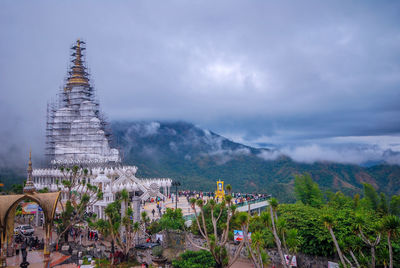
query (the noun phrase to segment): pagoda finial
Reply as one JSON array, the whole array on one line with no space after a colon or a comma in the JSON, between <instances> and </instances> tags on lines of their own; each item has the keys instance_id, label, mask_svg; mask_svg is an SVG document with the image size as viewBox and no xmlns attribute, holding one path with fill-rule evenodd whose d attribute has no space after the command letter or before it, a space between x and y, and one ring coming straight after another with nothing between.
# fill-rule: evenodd
<instances>
[{"instance_id":1,"label":"pagoda finial","mask_svg":"<svg viewBox=\"0 0 400 268\"><path fill-rule=\"evenodd\" d=\"M81 66L81 45L80 47L81 42L80 39L77 39L76 51L75 56L76 54L76 58L74 62L75 64L75 66Z\"/></svg>"},{"instance_id":2,"label":"pagoda finial","mask_svg":"<svg viewBox=\"0 0 400 268\"><path fill-rule=\"evenodd\" d=\"M25 185L23 189L23 192L26 193L32 193L36 191L36 189L33 183L32 178L32 170L33 172L32 166L31 155L31 151L30 149L29 158L27 173L27 180Z\"/></svg>"},{"instance_id":3,"label":"pagoda finial","mask_svg":"<svg viewBox=\"0 0 400 268\"><path fill-rule=\"evenodd\" d=\"M32 167L31 154L32 150L30 148L29 156L28 167L28 171L32 171Z\"/></svg>"},{"instance_id":4,"label":"pagoda finial","mask_svg":"<svg viewBox=\"0 0 400 268\"><path fill-rule=\"evenodd\" d=\"M70 71L69 72L69 76L67 79L67 83L65 89L65 90L69 90L74 86L89 86L89 79L87 76L86 69L84 65L83 64L82 55L82 51L86 49L82 45L86 43L84 42L79 39L77 39L76 44L71 48L73 51L71 55L75 58L72 60L73 64Z\"/></svg>"}]
</instances>

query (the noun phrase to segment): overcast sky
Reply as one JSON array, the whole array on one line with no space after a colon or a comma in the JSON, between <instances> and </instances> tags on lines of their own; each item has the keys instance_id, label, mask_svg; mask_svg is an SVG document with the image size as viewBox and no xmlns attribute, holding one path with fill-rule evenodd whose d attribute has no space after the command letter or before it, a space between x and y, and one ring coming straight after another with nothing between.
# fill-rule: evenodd
<instances>
[{"instance_id":1,"label":"overcast sky","mask_svg":"<svg viewBox=\"0 0 400 268\"><path fill-rule=\"evenodd\" d=\"M54 98L66 75L71 44L79 37L87 42L87 61L102 109L110 120L185 120L249 145L273 145L300 161L327 160L354 163L383 160L400 164L400 104L400 1L128 1L32 1L0 1L0 140L2 153L12 150L25 154L29 147L42 155L44 144L46 104Z\"/></svg>"}]
</instances>

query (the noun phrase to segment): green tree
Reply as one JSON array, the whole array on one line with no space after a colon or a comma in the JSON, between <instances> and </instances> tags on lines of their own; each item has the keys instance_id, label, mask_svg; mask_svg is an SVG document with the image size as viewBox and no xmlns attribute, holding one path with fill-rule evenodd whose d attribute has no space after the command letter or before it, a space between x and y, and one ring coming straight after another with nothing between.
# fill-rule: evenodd
<instances>
[{"instance_id":1,"label":"green tree","mask_svg":"<svg viewBox=\"0 0 400 268\"><path fill-rule=\"evenodd\" d=\"M341 262L344 268L346 265L343 254L339 246L339 244L334 233L333 229L334 221L333 217L327 214L323 216L323 221L325 226L329 231L335 246Z\"/></svg>"},{"instance_id":2,"label":"green tree","mask_svg":"<svg viewBox=\"0 0 400 268\"><path fill-rule=\"evenodd\" d=\"M360 196L359 194L355 194L353 198L353 209L358 209L360 204Z\"/></svg>"},{"instance_id":3,"label":"green tree","mask_svg":"<svg viewBox=\"0 0 400 268\"><path fill-rule=\"evenodd\" d=\"M382 215L388 215L389 213L389 208L387 199L385 194L381 192L379 195L379 202L377 211Z\"/></svg>"},{"instance_id":4,"label":"green tree","mask_svg":"<svg viewBox=\"0 0 400 268\"><path fill-rule=\"evenodd\" d=\"M286 237L287 237L286 241L287 247L287 253L289 257L290 262L291 261L293 256L297 253L299 249L300 239L298 235L298 230L296 229L288 229L286 232Z\"/></svg>"},{"instance_id":5,"label":"green tree","mask_svg":"<svg viewBox=\"0 0 400 268\"><path fill-rule=\"evenodd\" d=\"M13 184L11 188L11 192L13 192L15 194L21 194L23 193L23 189L24 185L20 184Z\"/></svg>"},{"instance_id":6,"label":"green tree","mask_svg":"<svg viewBox=\"0 0 400 268\"><path fill-rule=\"evenodd\" d=\"M267 254L265 251L265 241L262 234L259 230L256 231L251 234L251 241L249 238L249 228L251 217L249 213L245 212L241 212L237 214L237 218L241 226L241 229L243 233L243 239L248 252L253 263L256 268L263 268L265 263L267 262Z\"/></svg>"},{"instance_id":7,"label":"green tree","mask_svg":"<svg viewBox=\"0 0 400 268\"><path fill-rule=\"evenodd\" d=\"M197 248L210 251L214 258L217 267L229 267L236 261L239 256L240 252L244 245L244 241L241 241L234 254L233 258L230 259L226 247L231 229L232 218L236 215L236 207L232 203L232 197L228 190L228 193L218 206L214 199L209 199L206 204L202 199L197 200L193 197L190 201L190 203L195 215L199 215L195 219L200 234L206 241L205 246L198 245L187 235L188 240ZM212 231L208 229L206 223L206 216L210 218L212 227ZM225 209L227 209L227 214L226 221L222 221L222 215ZM205 206L210 208L210 215L205 215ZM222 226L222 233L218 231L218 226ZM225 189L231 189L229 186Z\"/></svg>"},{"instance_id":8,"label":"green tree","mask_svg":"<svg viewBox=\"0 0 400 268\"><path fill-rule=\"evenodd\" d=\"M368 207L373 210L376 211L377 211L378 207L380 202L378 193L376 191L373 187L373 186L367 183L365 183L363 184L364 192L364 199L366 202Z\"/></svg>"},{"instance_id":9,"label":"green tree","mask_svg":"<svg viewBox=\"0 0 400 268\"><path fill-rule=\"evenodd\" d=\"M390 214L395 215L400 217L400 195L394 195L391 197L390 204Z\"/></svg>"},{"instance_id":10,"label":"green tree","mask_svg":"<svg viewBox=\"0 0 400 268\"><path fill-rule=\"evenodd\" d=\"M287 267L285 258L283 252L282 247L282 243L279 237L276 225L276 223L278 220L277 216L277 212L279 204L277 200L278 199L272 198L269 202L271 226L270 227L272 232L274 236L275 243L277 247L281 260L281 264L286 268ZM266 219L265 215L264 218Z\"/></svg>"},{"instance_id":11,"label":"green tree","mask_svg":"<svg viewBox=\"0 0 400 268\"><path fill-rule=\"evenodd\" d=\"M102 191L95 186L86 182L88 171L87 169L83 169L77 166L70 168L61 167L60 169L63 175L62 183L64 187L63 191L67 193L68 199L65 204L60 202L62 210L60 220L55 222L58 231L56 241L58 242L60 238L64 236L65 242L68 242L68 231L75 225L85 222L89 220L86 214L86 208L91 206L104 197ZM94 218L97 215L93 215Z\"/></svg>"},{"instance_id":12,"label":"green tree","mask_svg":"<svg viewBox=\"0 0 400 268\"><path fill-rule=\"evenodd\" d=\"M376 225L375 231L377 231L376 238L372 239L370 238L365 234L364 233L363 228L365 225L365 221L362 216L358 215L356 216L354 227L356 232L365 244L366 244L370 247L371 253L371 262L370 264L372 268L375 268L376 258L376 248L379 244L381 239L381 232L380 234L379 229Z\"/></svg>"},{"instance_id":13,"label":"green tree","mask_svg":"<svg viewBox=\"0 0 400 268\"><path fill-rule=\"evenodd\" d=\"M112 241L112 253L113 251L116 244L122 251L126 259L128 259L129 252L134 246L134 239L144 223L143 219L139 222L133 222L133 212L132 208L128 206L126 199L123 192L121 192L118 199L111 203L105 208L105 212L107 220L100 219L94 223L94 227L101 232L104 236L110 236ZM124 202L127 206L121 206ZM111 263L114 263L114 259L112 259Z\"/></svg>"},{"instance_id":14,"label":"green tree","mask_svg":"<svg viewBox=\"0 0 400 268\"><path fill-rule=\"evenodd\" d=\"M108 204L104 211L107 218L108 225L105 225L109 228L107 232L108 232L111 237L111 247L112 245L111 251L112 255L111 264L114 264L114 254L115 250L114 248L117 243L118 236L121 223L120 206L119 202L115 201L109 204Z\"/></svg>"},{"instance_id":15,"label":"green tree","mask_svg":"<svg viewBox=\"0 0 400 268\"><path fill-rule=\"evenodd\" d=\"M175 210L170 208L167 208L165 213L162 216L159 221L159 225L161 229L166 230L184 230L184 227L185 221L183 217L182 209L179 209L179 208Z\"/></svg>"},{"instance_id":16,"label":"green tree","mask_svg":"<svg viewBox=\"0 0 400 268\"><path fill-rule=\"evenodd\" d=\"M346 208L353 209L355 205L354 203L355 203L354 199L344 195L342 192L338 191L332 196L327 205L332 208L337 209L342 209Z\"/></svg>"},{"instance_id":17,"label":"green tree","mask_svg":"<svg viewBox=\"0 0 400 268\"><path fill-rule=\"evenodd\" d=\"M172 264L174 268L206 268L215 267L216 265L215 261L212 255L209 251L205 250L193 251L188 250L183 253L176 259L172 261Z\"/></svg>"},{"instance_id":18,"label":"green tree","mask_svg":"<svg viewBox=\"0 0 400 268\"><path fill-rule=\"evenodd\" d=\"M400 218L394 215L389 215L384 218L382 224L382 228L385 233L386 233L389 252L389 259L390 257L389 266L391 268L393 268L393 256L392 239L398 237L400 233Z\"/></svg>"},{"instance_id":19,"label":"green tree","mask_svg":"<svg viewBox=\"0 0 400 268\"><path fill-rule=\"evenodd\" d=\"M295 186L294 190L296 195L297 200L300 200L303 204L312 206L313 207L320 207L323 203L323 195L317 183L313 182L312 178L311 177L308 173L306 173L302 175L296 175L295 178Z\"/></svg>"},{"instance_id":20,"label":"green tree","mask_svg":"<svg viewBox=\"0 0 400 268\"><path fill-rule=\"evenodd\" d=\"M49 191L50 190L46 187L45 187L37 192L42 193L48 193Z\"/></svg>"}]
</instances>

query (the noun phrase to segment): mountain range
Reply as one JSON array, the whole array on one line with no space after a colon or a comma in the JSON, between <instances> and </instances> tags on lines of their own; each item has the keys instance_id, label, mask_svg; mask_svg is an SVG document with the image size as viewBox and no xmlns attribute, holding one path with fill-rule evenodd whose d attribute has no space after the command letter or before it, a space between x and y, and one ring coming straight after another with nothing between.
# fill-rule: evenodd
<instances>
[{"instance_id":1,"label":"mountain range","mask_svg":"<svg viewBox=\"0 0 400 268\"><path fill-rule=\"evenodd\" d=\"M124 164L134 165L138 167L137 177L168 177L181 182L181 189L188 189L208 191L215 191L217 180L223 180L227 184L231 184L234 192L265 193L271 194L282 201L290 202L295 200L293 192L295 175L308 172L323 190L340 191L350 195L362 192L362 182L370 183L378 190L384 192L389 195L400 194L400 166L381 163L364 166L326 162L304 163L295 161L274 149L266 148L256 148L238 143L232 141L211 131L205 130L190 123L182 122L114 121L110 124L113 135L113 146L120 150ZM12 184L21 183L26 177L26 166L6 167L0 166L0 180L8 189ZM41 159L34 159L37 164Z\"/></svg>"},{"instance_id":2,"label":"mountain range","mask_svg":"<svg viewBox=\"0 0 400 268\"><path fill-rule=\"evenodd\" d=\"M265 148L255 148L234 142L217 134L186 122L128 122L114 121L111 125L115 144L121 151L124 163L138 166L138 177L169 177L182 183L182 189L193 189L209 191L215 190L217 180L222 180L232 185L233 191L242 192L249 192L269 193L283 201L293 201L294 176L308 172L323 190L340 191L350 195L362 192L362 183L371 183L377 190L385 192L389 195L400 194L400 167L396 165L381 164L364 167L357 165L328 162L302 163L293 161L290 157L280 154L277 150Z\"/></svg>"}]
</instances>

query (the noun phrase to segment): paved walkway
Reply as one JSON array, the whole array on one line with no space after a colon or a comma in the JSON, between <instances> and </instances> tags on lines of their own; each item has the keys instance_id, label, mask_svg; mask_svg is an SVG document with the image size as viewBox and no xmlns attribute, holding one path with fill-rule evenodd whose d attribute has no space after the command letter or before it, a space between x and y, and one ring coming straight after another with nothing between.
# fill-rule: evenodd
<instances>
[{"instance_id":1,"label":"paved walkway","mask_svg":"<svg viewBox=\"0 0 400 268\"><path fill-rule=\"evenodd\" d=\"M152 203L146 202L144 209L147 213L151 220L152 219L156 219L160 218L157 208L157 203L155 202ZM184 216L189 214L193 214L193 210L191 208L190 204L184 196L181 196L178 200L178 202L177 207L182 209L182 212ZM162 212L164 213L167 207L168 208L175 208L175 199L173 203L171 199L167 199L165 203L161 201L160 203L162 207ZM152 213L151 213L154 208L155 212L154 217L153 217ZM206 197L204 197L204 200L206 200Z\"/></svg>"},{"instance_id":2,"label":"paved walkway","mask_svg":"<svg viewBox=\"0 0 400 268\"><path fill-rule=\"evenodd\" d=\"M28 251L27 260L30 263L29 267L31 268L35 268L39 267L43 268L43 252L44 251L41 250L37 251ZM56 266L61 263L70 257L71 256L66 256L58 252L54 252L52 253L51 254L51 259L50 266L53 267L62 267L60 266ZM17 267L19 268L19 266L22 261L22 257L20 253L18 256L8 257L7 260L7 267ZM64 267L77 267L71 264L71 265Z\"/></svg>"},{"instance_id":3,"label":"paved walkway","mask_svg":"<svg viewBox=\"0 0 400 268\"><path fill-rule=\"evenodd\" d=\"M239 258L231 267L234 268L251 268L255 267L253 263L248 259L243 258Z\"/></svg>"}]
</instances>

